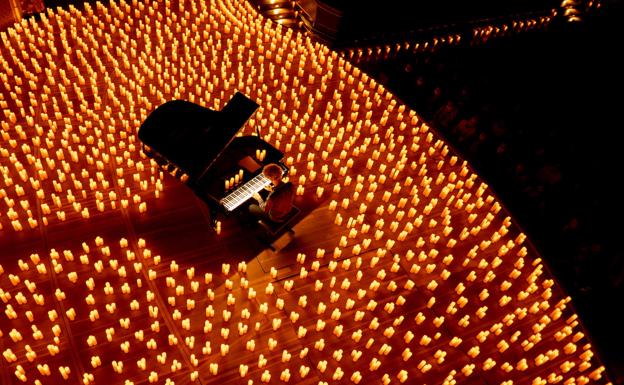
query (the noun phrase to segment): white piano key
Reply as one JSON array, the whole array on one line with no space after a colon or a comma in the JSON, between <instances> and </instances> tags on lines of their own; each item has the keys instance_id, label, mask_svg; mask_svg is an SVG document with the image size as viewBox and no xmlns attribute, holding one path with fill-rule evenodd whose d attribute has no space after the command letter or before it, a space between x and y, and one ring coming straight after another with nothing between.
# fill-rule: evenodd
<instances>
[{"instance_id":1,"label":"white piano key","mask_svg":"<svg viewBox=\"0 0 624 385\"><path fill-rule=\"evenodd\" d=\"M227 211L232 211L248 200L250 198L256 193L260 191L272 182L262 174L259 174L246 183L241 186L222 199L221 203Z\"/></svg>"}]
</instances>

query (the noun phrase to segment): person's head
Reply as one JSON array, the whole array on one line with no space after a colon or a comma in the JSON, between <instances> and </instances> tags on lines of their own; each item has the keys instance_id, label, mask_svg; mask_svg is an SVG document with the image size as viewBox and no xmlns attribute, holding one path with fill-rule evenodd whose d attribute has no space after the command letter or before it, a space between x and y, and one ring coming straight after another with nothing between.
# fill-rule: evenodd
<instances>
[{"instance_id":1,"label":"person's head","mask_svg":"<svg viewBox=\"0 0 624 385\"><path fill-rule=\"evenodd\" d=\"M270 180L273 185L276 185L280 183L282 179L282 168L278 165L274 163L273 163L266 165L263 169L263 173L265 177L266 177Z\"/></svg>"}]
</instances>

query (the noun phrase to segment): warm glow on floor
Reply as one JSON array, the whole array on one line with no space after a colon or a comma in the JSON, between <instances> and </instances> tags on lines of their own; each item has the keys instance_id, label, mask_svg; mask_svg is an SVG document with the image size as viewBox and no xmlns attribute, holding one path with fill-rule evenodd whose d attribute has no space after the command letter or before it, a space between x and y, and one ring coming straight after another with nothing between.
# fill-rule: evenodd
<instances>
[{"instance_id":1,"label":"warm glow on floor","mask_svg":"<svg viewBox=\"0 0 624 385\"><path fill-rule=\"evenodd\" d=\"M608 383L570 303L522 233L478 176L410 110L364 73L331 50L285 28L264 20L246 1L165 1L85 5L85 10L51 10L38 22L26 20L3 33L0 49L0 107L2 111L0 154L0 243L14 248L0 250L0 345L1 351L0 382L37 384L260 384L264 383L337 384L565 384ZM219 263L210 268L183 262L156 237L136 235L147 226L170 226L159 219L177 183L143 155L135 132L152 109L170 99L185 99L218 111L238 89L261 106L242 131L249 136L258 124L265 139L283 152L299 199L311 201L331 217L312 252L301 249L291 261L296 273L281 276L276 268L247 272L255 259ZM203 253L222 239L239 237L223 223L223 233L192 238ZM182 238L167 245L187 246ZM177 234L173 226L163 233Z\"/></svg>"}]
</instances>

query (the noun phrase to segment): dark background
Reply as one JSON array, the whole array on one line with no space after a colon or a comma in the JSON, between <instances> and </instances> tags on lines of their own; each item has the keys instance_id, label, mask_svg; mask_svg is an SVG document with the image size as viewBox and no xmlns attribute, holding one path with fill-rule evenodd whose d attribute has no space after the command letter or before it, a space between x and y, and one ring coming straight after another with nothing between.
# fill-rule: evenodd
<instances>
[{"instance_id":1,"label":"dark background","mask_svg":"<svg viewBox=\"0 0 624 385\"><path fill-rule=\"evenodd\" d=\"M624 384L624 323L619 313L624 303L624 258L622 249L624 197L621 192L624 121L622 95L624 60L622 56L624 15L621 2L606 2L597 12L584 16L582 23L569 23L559 18L546 29L491 40L483 44L444 48L434 53L400 54L391 59L360 64L364 70L372 74L434 126L471 163L490 186L537 247L555 276L570 296L615 384Z\"/></svg>"},{"instance_id":2,"label":"dark background","mask_svg":"<svg viewBox=\"0 0 624 385\"><path fill-rule=\"evenodd\" d=\"M509 18L516 19L525 18L533 14L544 14L559 6L562 0L475 0L471 1L461 0L432 0L428 1L384 0L313 0L322 3L327 4L339 10L342 14L335 41L330 44L336 47L348 46L354 43L359 44L371 40L382 40L389 41L401 34L411 31L422 40L422 36L434 32L461 29L486 22ZM265 0L250 0L260 2Z\"/></svg>"}]
</instances>

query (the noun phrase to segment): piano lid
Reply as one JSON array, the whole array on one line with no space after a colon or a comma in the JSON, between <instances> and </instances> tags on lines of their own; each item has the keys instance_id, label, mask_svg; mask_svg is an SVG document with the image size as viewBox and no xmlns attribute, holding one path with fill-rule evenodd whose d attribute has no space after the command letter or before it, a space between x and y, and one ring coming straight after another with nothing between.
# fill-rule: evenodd
<instances>
[{"instance_id":1,"label":"piano lid","mask_svg":"<svg viewBox=\"0 0 624 385\"><path fill-rule=\"evenodd\" d=\"M139 129L138 134L140 140L159 154L178 167L192 178L200 178L220 156L243 125L258 108L258 104L238 91L221 111L216 111L184 100L175 100L164 103L151 112Z\"/></svg>"}]
</instances>

